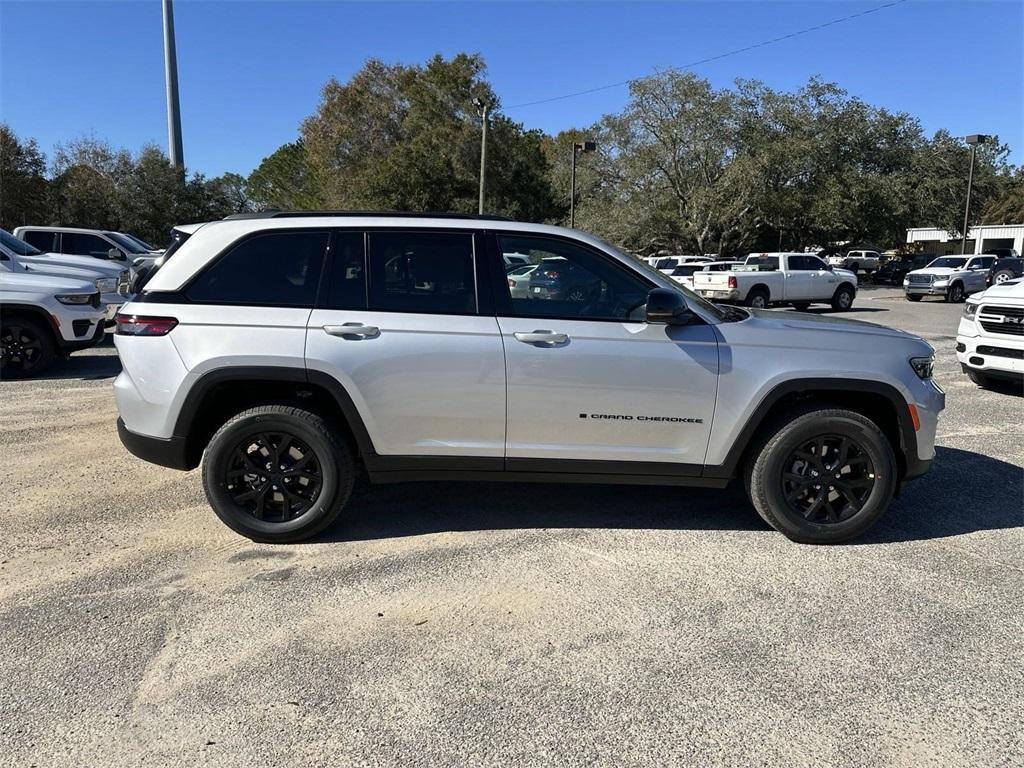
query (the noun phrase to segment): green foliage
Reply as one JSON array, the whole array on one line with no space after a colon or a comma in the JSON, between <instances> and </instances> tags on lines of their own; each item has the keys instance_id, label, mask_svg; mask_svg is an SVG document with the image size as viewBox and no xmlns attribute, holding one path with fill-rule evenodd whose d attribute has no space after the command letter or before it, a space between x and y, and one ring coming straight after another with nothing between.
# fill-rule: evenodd
<instances>
[{"instance_id":1,"label":"green foliage","mask_svg":"<svg viewBox=\"0 0 1024 768\"><path fill-rule=\"evenodd\" d=\"M302 124L301 132L310 174L316 179L326 207L435 211L472 212L476 211L482 123L474 102L479 99L497 105L497 99L484 77L484 61L477 55L460 54L448 60L436 55L423 66L388 65L372 59L344 85L333 79L325 85L317 111ZM541 147L543 136L499 114L491 115L487 178L487 209L534 221L551 215L554 201L547 183L547 163Z\"/></svg>"},{"instance_id":2,"label":"green foliage","mask_svg":"<svg viewBox=\"0 0 1024 768\"><path fill-rule=\"evenodd\" d=\"M46 181L44 177L46 166L45 158L34 140L22 142L7 125L0 124L0 227L10 230L17 226L36 221L44 221L47 214Z\"/></svg>"},{"instance_id":3,"label":"green foliage","mask_svg":"<svg viewBox=\"0 0 1024 768\"><path fill-rule=\"evenodd\" d=\"M274 209L315 209L323 207L322 196L308 163L304 144L300 141L283 145L262 161L245 182L245 194L256 210Z\"/></svg>"}]
</instances>

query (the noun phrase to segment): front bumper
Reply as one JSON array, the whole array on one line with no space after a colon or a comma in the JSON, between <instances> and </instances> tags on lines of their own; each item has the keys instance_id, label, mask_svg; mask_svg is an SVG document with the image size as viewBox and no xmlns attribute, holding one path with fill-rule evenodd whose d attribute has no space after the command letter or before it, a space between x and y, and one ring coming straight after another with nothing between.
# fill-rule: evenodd
<instances>
[{"instance_id":1,"label":"front bumper","mask_svg":"<svg viewBox=\"0 0 1024 768\"><path fill-rule=\"evenodd\" d=\"M963 368L991 374L1007 374L1013 377L1024 377L1024 339L1006 338L999 338L991 336L970 336L959 334L956 338L956 350L957 358Z\"/></svg>"},{"instance_id":2,"label":"front bumper","mask_svg":"<svg viewBox=\"0 0 1024 768\"><path fill-rule=\"evenodd\" d=\"M905 294L910 295L933 296L939 295L943 296L947 293L948 285L939 286L929 285L904 285Z\"/></svg>"}]
</instances>

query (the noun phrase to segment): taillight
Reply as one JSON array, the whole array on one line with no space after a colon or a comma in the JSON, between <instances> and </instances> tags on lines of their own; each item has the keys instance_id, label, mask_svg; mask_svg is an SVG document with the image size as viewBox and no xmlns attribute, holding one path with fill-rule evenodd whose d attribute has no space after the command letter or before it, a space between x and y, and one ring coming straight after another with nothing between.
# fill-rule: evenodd
<instances>
[{"instance_id":1,"label":"taillight","mask_svg":"<svg viewBox=\"0 0 1024 768\"><path fill-rule=\"evenodd\" d=\"M728 275L728 287L731 289L735 289L738 285L736 277L733 275Z\"/></svg>"},{"instance_id":2,"label":"taillight","mask_svg":"<svg viewBox=\"0 0 1024 768\"><path fill-rule=\"evenodd\" d=\"M515 288L515 284L513 280L512 279L508 279L508 286L511 288Z\"/></svg>"},{"instance_id":3,"label":"taillight","mask_svg":"<svg viewBox=\"0 0 1024 768\"><path fill-rule=\"evenodd\" d=\"M126 315L119 314L115 317L116 325L116 334L121 335L144 336L163 336L169 333L178 323L177 318L169 317Z\"/></svg>"}]
</instances>

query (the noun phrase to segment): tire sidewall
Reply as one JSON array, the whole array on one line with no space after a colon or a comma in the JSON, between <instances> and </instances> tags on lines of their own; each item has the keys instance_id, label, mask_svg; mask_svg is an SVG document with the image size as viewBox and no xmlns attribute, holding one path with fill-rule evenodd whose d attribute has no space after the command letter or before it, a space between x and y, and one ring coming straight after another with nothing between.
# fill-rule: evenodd
<instances>
[{"instance_id":1,"label":"tire sidewall","mask_svg":"<svg viewBox=\"0 0 1024 768\"><path fill-rule=\"evenodd\" d=\"M237 532L248 537L266 541L277 539L284 541L302 537L304 532L315 531L326 517L331 517L337 502L341 476L341 466L335 445L325 435L300 419L282 414L260 414L230 422L215 435L207 449L203 467L204 485L209 503L221 521ZM227 490L224 472L237 445L248 437L254 436L261 432L286 432L292 434L313 451L321 467L322 485L318 498L308 512L293 520L282 523L261 521L236 507Z\"/></svg>"},{"instance_id":2,"label":"tire sidewall","mask_svg":"<svg viewBox=\"0 0 1024 768\"><path fill-rule=\"evenodd\" d=\"M758 290L753 292L748 298L748 303L751 308L764 309L768 307L769 300L767 295L762 290ZM759 305L756 301L761 298L761 302Z\"/></svg>"},{"instance_id":3,"label":"tire sidewall","mask_svg":"<svg viewBox=\"0 0 1024 768\"><path fill-rule=\"evenodd\" d=\"M40 341L40 358L34 367L29 370L5 368L0 368L0 379L14 380L31 378L40 375L50 368L57 356L57 346L52 334L37 321L25 318L16 318L5 324L29 329Z\"/></svg>"},{"instance_id":4,"label":"tire sidewall","mask_svg":"<svg viewBox=\"0 0 1024 768\"><path fill-rule=\"evenodd\" d=\"M891 448L882 434L875 429L854 419L841 416L820 416L815 418L808 418L788 432L775 446L763 465L763 494L771 509L777 525L784 534L795 540L819 543L839 542L854 537L869 527L886 509L895 491L897 479L895 463ZM801 445L816 437L826 435L837 435L852 438L869 457L875 470L875 485L861 510L851 518L840 523L824 524L809 521L790 509L784 498L781 477L788 458Z\"/></svg>"}]
</instances>

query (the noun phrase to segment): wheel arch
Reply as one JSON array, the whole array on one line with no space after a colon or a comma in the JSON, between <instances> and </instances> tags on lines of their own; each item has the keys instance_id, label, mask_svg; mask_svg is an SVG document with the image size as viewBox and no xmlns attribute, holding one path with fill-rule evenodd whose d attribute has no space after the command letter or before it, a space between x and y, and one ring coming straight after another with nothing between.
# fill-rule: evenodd
<instances>
[{"instance_id":1,"label":"wheel arch","mask_svg":"<svg viewBox=\"0 0 1024 768\"><path fill-rule=\"evenodd\" d=\"M771 301L771 291L768 285L763 283L756 283L748 290L745 298L749 301L750 295L756 292L763 292L769 301Z\"/></svg>"},{"instance_id":2,"label":"wheel arch","mask_svg":"<svg viewBox=\"0 0 1024 768\"><path fill-rule=\"evenodd\" d=\"M189 469L198 466L206 446L217 429L234 415L257 405L276 404L292 405L318 414L338 429L342 436L360 456L375 455L371 438L351 397L342 385L327 374L302 368L267 366L217 368L207 372L192 385L178 414L173 432L175 436L185 441L185 460Z\"/></svg>"},{"instance_id":3,"label":"wheel arch","mask_svg":"<svg viewBox=\"0 0 1024 768\"><path fill-rule=\"evenodd\" d=\"M791 408L807 403L815 403L825 407L843 407L866 416L876 423L892 444L901 477L907 474L910 462L917 462L917 443L906 400L895 387L884 382L865 380L844 380L813 378L784 381L764 395L743 426L721 465L705 467L704 477L735 477L755 449Z\"/></svg>"},{"instance_id":4,"label":"wheel arch","mask_svg":"<svg viewBox=\"0 0 1024 768\"><path fill-rule=\"evenodd\" d=\"M51 333L53 342L59 346L62 342L62 338L51 314L37 305L14 303L5 301L0 304L0 321L7 323L13 317L24 317L36 321Z\"/></svg>"}]
</instances>

